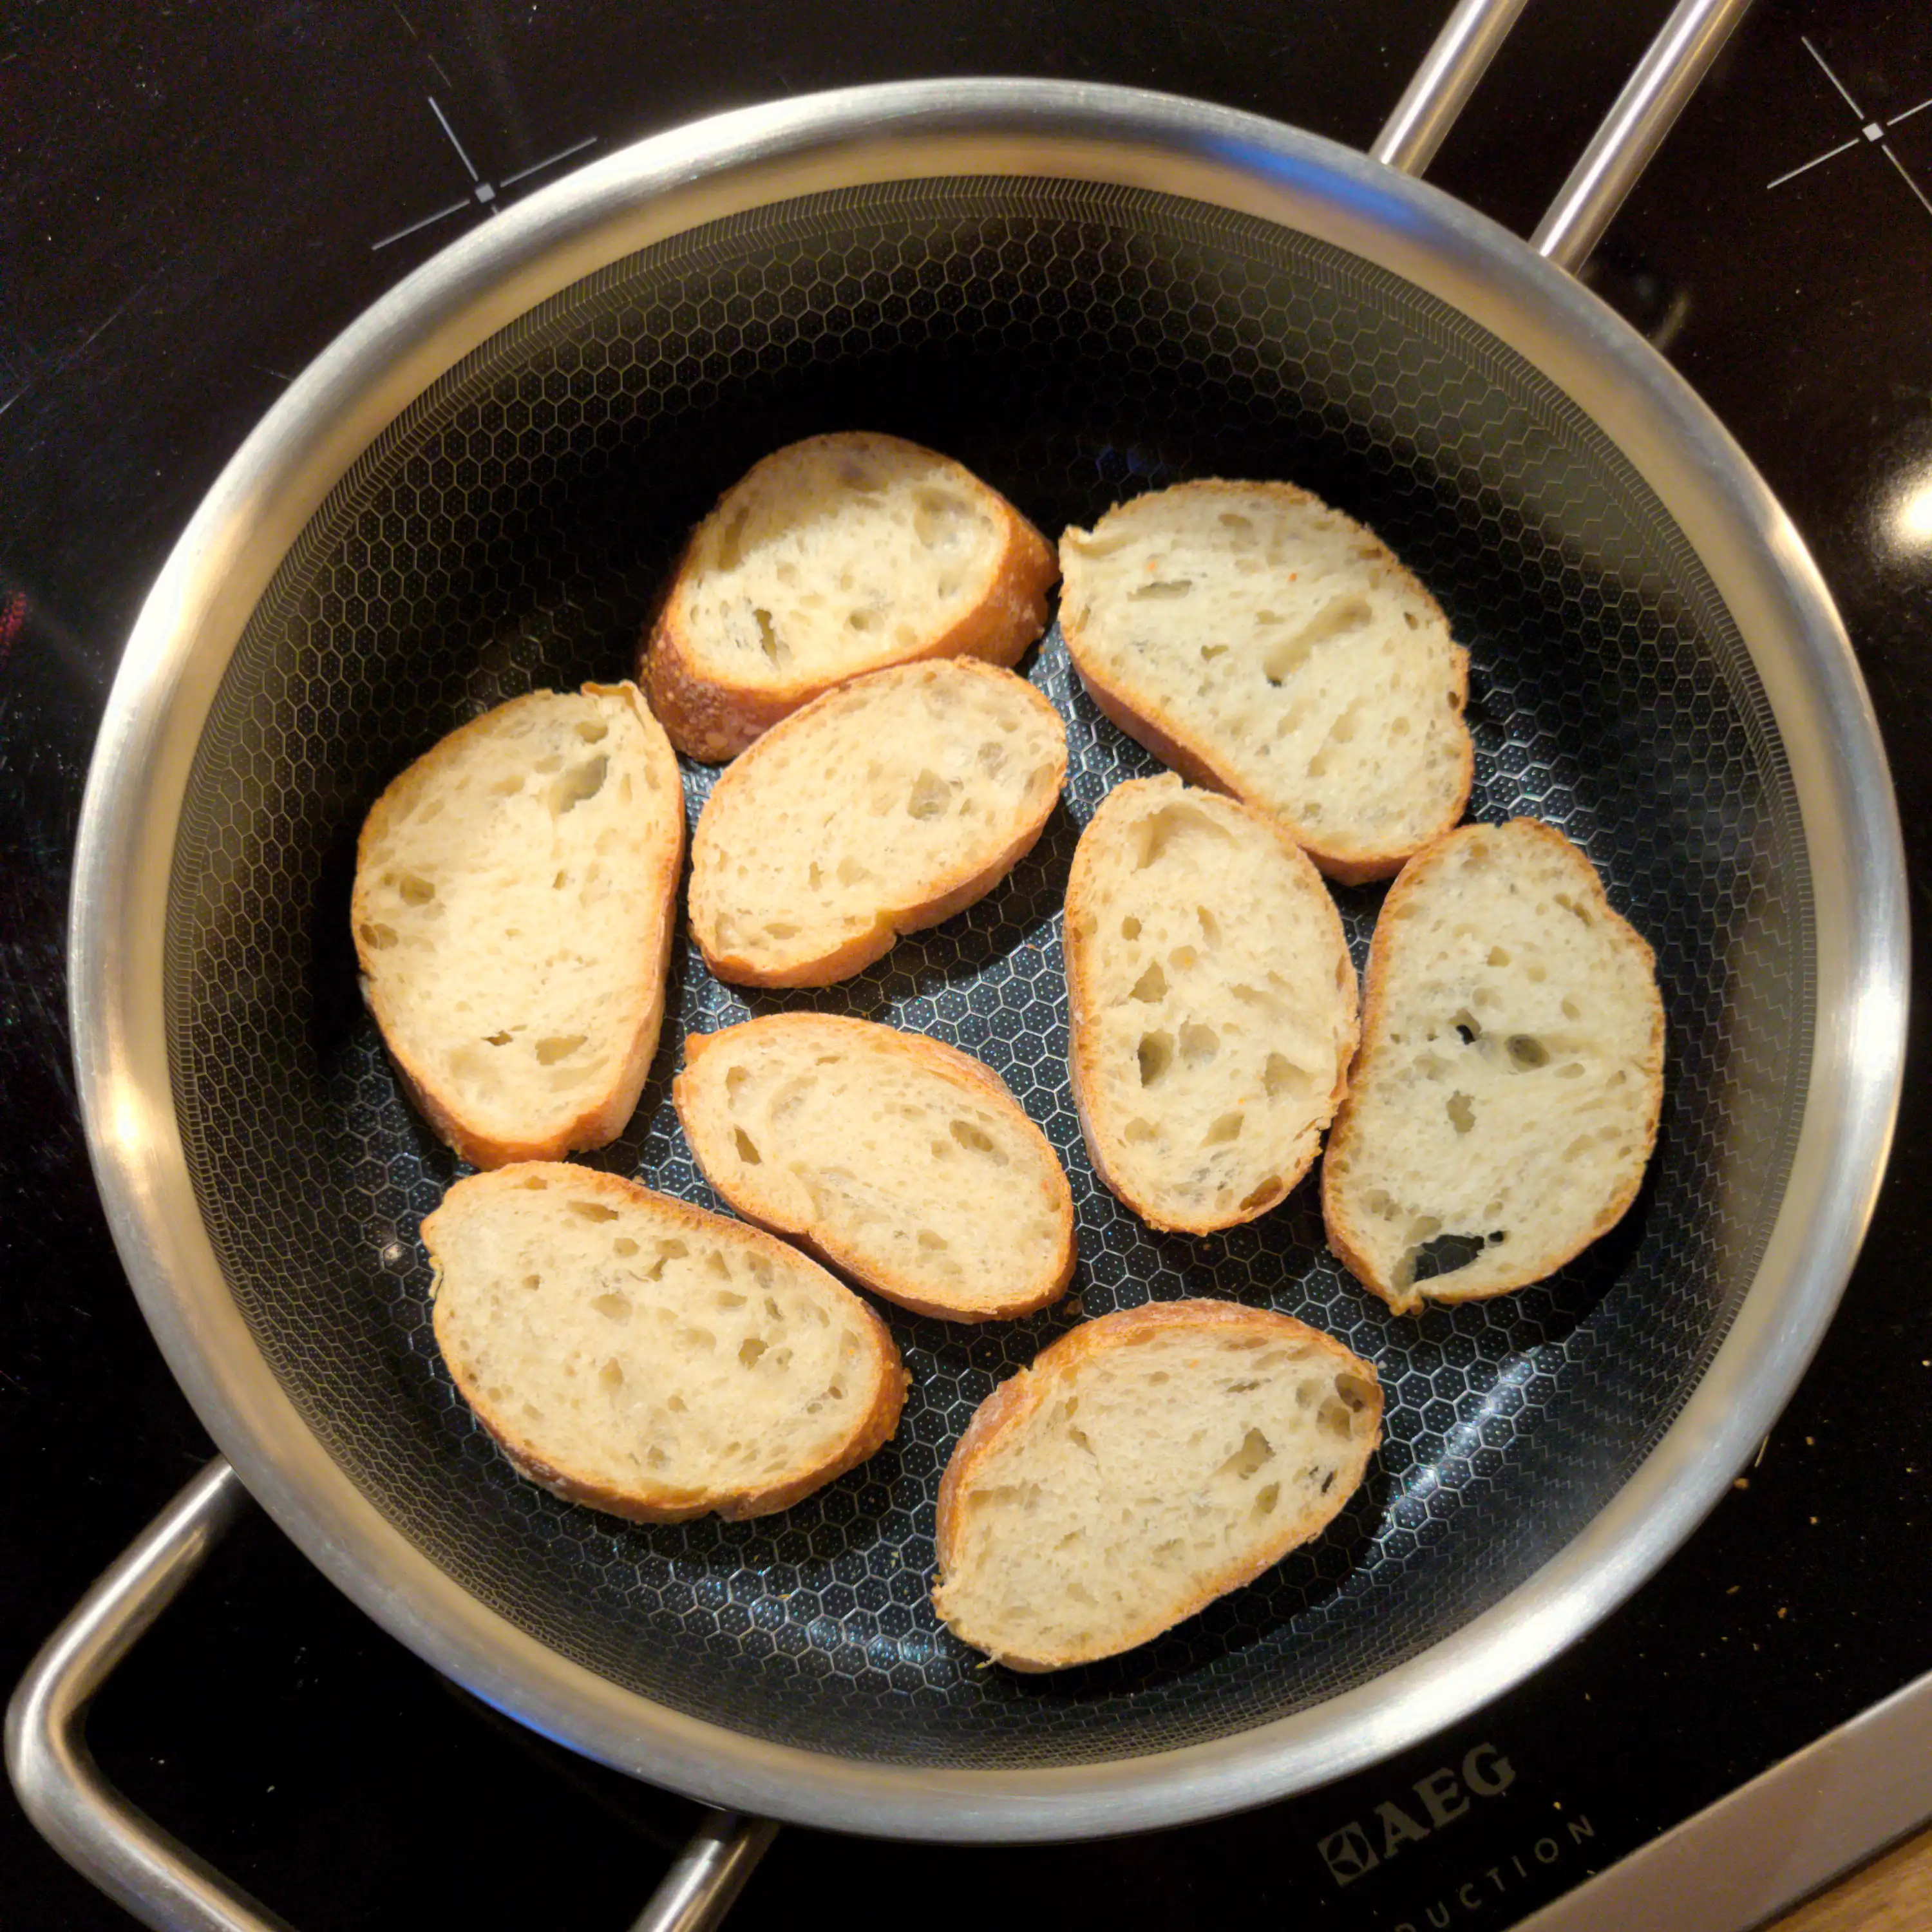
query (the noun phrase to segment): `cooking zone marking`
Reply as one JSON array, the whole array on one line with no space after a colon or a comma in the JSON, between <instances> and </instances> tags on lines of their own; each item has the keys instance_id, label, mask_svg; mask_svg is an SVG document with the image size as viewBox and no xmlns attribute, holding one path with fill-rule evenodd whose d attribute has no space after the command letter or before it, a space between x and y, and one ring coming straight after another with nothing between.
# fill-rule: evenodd
<instances>
[{"instance_id":1,"label":"cooking zone marking","mask_svg":"<svg viewBox=\"0 0 1932 1932\"><path fill-rule=\"evenodd\" d=\"M492 216L500 212L497 200L500 190L522 182L595 144L598 137L592 134L548 157L508 176L495 184L480 176L446 116L434 96L425 96L428 106L472 184L470 194L370 244L372 252L380 250L472 206L483 206Z\"/></svg>"},{"instance_id":2,"label":"cooking zone marking","mask_svg":"<svg viewBox=\"0 0 1932 1932\"><path fill-rule=\"evenodd\" d=\"M1929 215L1932 214L1932 202L1884 137L1887 130L1932 106L1932 96L1882 123L1868 118L1808 36L1800 36L1802 44L1860 123L1858 134L1768 182L1766 190L1773 190L1863 143L1876 145Z\"/></svg>"}]
</instances>

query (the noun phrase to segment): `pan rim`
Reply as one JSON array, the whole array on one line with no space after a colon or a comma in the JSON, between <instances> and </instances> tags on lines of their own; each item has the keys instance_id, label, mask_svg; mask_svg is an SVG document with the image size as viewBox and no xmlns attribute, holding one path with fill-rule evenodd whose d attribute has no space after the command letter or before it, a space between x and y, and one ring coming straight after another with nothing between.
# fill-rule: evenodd
<instances>
[{"instance_id":1,"label":"pan rim","mask_svg":"<svg viewBox=\"0 0 1932 1932\"><path fill-rule=\"evenodd\" d=\"M1908 949L1903 842L1877 726L1841 623L1802 539L1740 450L1670 367L1606 307L1516 238L1446 195L1331 142L1254 116L1168 95L1084 84L997 80L897 83L807 97L698 122L621 150L526 200L434 257L354 322L291 387L224 469L168 560L135 625L104 718L83 804L70 910L70 980L76 1076L91 1156L121 1258L172 1372L253 1494L339 1588L428 1662L524 1723L628 1772L722 1803L811 1825L888 1836L991 1841L1074 1838L1142 1829L1246 1808L1328 1781L1420 1740L1517 1683L1621 1602L1694 1529L1767 1431L1816 1347L1848 1277L1882 1176L1902 1078ZM1818 1017L1798 1147L1776 1226L1739 1316L1690 1401L1616 1498L1564 1550L1492 1609L1368 1685L1208 1745L1054 1770L955 1770L876 1764L768 1743L668 1710L569 1662L468 1595L382 1518L298 1417L233 1307L198 1214L174 1116L162 1020L160 908L189 763L221 670L287 543L370 439L444 370L518 314L603 264L704 220L818 189L885 179L1006 172L1150 186L1257 214L1330 242L1437 295L1521 352L1595 420L1657 493L1705 564L1752 654L1791 760L1816 902Z\"/></svg>"}]
</instances>

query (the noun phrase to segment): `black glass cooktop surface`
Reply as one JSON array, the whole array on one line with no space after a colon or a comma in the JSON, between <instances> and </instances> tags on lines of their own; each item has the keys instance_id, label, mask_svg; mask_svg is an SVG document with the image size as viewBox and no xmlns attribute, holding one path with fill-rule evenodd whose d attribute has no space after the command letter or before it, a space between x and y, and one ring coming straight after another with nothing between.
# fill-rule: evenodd
<instances>
[{"instance_id":1,"label":"black glass cooktop surface","mask_svg":"<svg viewBox=\"0 0 1932 1932\"><path fill-rule=\"evenodd\" d=\"M707 111L855 81L989 71L1124 81L1226 101L1366 146L1448 8L1248 0L1209 10L991 0L971 9L831 0L812 8L445 1L133 10L82 4L15 10L0 34L7 158L0 182L0 1082L11 1124L0 1180L0 1418L10 1580L0 1596L0 1676L8 1682L97 1574L211 1452L128 1294L91 1184L66 1054L64 900L81 788L104 698L140 598L208 483L288 380L374 297L463 230L587 157ZM1932 1667L1932 1315L1922 1283L1932 1164L1917 1021L1896 1152L1864 1255L1820 1355L1755 1464L1683 1551L1626 1607L1532 1681L1453 1731L1360 1778L1238 1818L1103 1845L966 1851L784 1832L736 1910L735 1924L778 1927L860 1894L940 1929L1096 1913L1132 1926L1196 1927L1253 1913L1348 1929L1508 1924ZM1932 16L1901 0L1760 0L1600 249L1588 278L1672 359L1731 428L1796 520L1839 601L1894 760L1916 905L1932 880L1932 759L1921 736L1932 696ZM628 1924L696 1808L581 1762L454 1690L376 1630L260 1519L237 1533L104 1695L92 1726L98 1755L135 1800L302 1928ZM1526 232L1667 8L1530 8L1430 178ZM127 1923L0 1801L1 1923L91 1929Z\"/></svg>"}]
</instances>

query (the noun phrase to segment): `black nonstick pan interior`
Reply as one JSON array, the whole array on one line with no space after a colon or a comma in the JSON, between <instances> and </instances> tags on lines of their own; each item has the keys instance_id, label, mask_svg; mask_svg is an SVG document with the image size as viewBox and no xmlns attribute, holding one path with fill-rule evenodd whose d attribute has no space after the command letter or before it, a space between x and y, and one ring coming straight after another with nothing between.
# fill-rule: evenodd
<instances>
[{"instance_id":1,"label":"black nonstick pan interior","mask_svg":"<svg viewBox=\"0 0 1932 1932\"><path fill-rule=\"evenodd\" d=\"M877 1761L968 1767L1084 1764L1221 1737L1359 1685L1493 1605L1564 1546L1614 1495L1691 1392L1751 1282L1791 1163L1814 1027L1810 890L1789 770L1748 656L1689 544L1601 431L1517 355L1432 296L1335 248L1262 222L1142 190L1012 179L892 184L784 204L686 235L603 270L502 332L434 386L370 449L295 543L227 670L198 749L174 862L166 935L171 1073L196 1193L232 1292L285 1389L361 1491L466 1589L560 1652L657 1702L760 1738ZM1190 476L1286 477L1375 526L1431 587L1472 654L1476 818L1539 815L1578 840L1658 955L1670 1028L1663 1130L1649 1180L1623 1226L1546 1285L1491 1303L1394 1317L1327 1256L1312 1182L1252 1226L1209 1240L1151 1234L1094 1180L1066 1089L1060 903L1077 833L1111 785L1156 768L1085 699L1054 631L1022 666L1067 721L1072 763L1065 798L1034 853L983 902L825 993L746 995L680 948L658 1060L631 1130L593 1162L708 1205L668 1102L682 1033L794 1005L878 1018L953 1041L991 1063L1059 1148L1073 1181L1082 1258L1072 1299L1029 1321L960 1328L884 1309L914 1378L898 1438L864 1467L780 1516L637 1528L562 1503L513 1476L458 1399L435 1354L418 1225L458 1169L401 1097L358 995L346 909L358 823L387 778L458 722L519 692L630 674L640 626L689 524L755 458L798 435L854 427L897 432L961 458L1052 535L1136 492ZM1324 1328L1378 1364L1388 1395L1384 1448L1368 1482L1330 1533L1250 1587L1126 1658L1040 1678L990 1669L939 1626L928 1604L934 1488L952 1442L988 1390L1084 1314L1190 1294L1270 1305ZM1359 964L1382 893L1338 892ZM686 767L694 817L712 775Z\"/></svg>"}]
</instances>

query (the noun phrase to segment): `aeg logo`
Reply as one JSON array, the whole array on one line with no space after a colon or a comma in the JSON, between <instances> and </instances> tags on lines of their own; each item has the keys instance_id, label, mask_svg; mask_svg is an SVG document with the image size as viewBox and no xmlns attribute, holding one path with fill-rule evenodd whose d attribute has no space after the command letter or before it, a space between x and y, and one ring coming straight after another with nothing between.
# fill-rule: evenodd
<instances>
[{"instance_id":1,"label":"aeg logo","mask_svg":"<svg viewBox=\"0 0 1932 1932\"><path fill-rule=\"evenodd\" d=\"M1483 1742L1470 1749L1461 1762L1460 1778L1455 1768L1442 1767L1414 1782L1418 1814L1391 1799L1375 1806L1370 1823L1354 1820L1319 1840L1316 1847L1338 1886L1346 1886L1398 1854L1404 1844L1425 1839L1470 1812L1472 1797L1489 1798L1500 1796L1515 1780L1514 1769L1492 1744Z\"/></svg>"}]
</instances>

